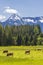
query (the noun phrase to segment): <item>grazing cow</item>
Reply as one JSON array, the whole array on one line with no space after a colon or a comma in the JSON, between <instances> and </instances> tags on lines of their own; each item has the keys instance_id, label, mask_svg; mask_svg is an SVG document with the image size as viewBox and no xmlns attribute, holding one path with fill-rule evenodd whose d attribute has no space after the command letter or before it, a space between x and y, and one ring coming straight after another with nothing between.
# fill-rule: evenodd
<instances>
[{"instance_id":1,"label":"grazing cow","mask_svg":"<svg viewBox=\"0 0 43 65\"><path fill-rule=\"evenodd\" d=\"M13 53L7 53L7 56L13 56Z\"/></svg>"},{"instance_id":2,"label":"grazing cow","mask_svg":"<svg viewBox=\"0 0 43 65\"><path fill-rule=\"evenodd\" d=\"M36 50L41 51L40 47L39 49Z\"/></svg>"},{"instance_id":3,"label":"grazing cow","mask_svg":"<svg viewBox=\"0 0 43 65\"><path fill-rule=\"evenodd\" d=\"M8 53L8 50L4 50L3 53Z\"/></svg>"},{"instance_id":4,"label":"grazing cow","mask_svg":"<svg viewBox=\"0 0 43 65\"><path fill-rule=\"evenodd\" d=\"M26 50L28 51L25 51L25 54L30 54L30 50Z\"/></svg>"}]
</instances>

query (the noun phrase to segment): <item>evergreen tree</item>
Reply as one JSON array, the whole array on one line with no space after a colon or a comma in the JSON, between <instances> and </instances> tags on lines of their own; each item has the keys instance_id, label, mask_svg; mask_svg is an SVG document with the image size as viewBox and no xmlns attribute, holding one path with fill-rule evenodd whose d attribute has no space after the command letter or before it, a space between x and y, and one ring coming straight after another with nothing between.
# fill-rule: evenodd
<instances>
[{"instance_id":1,"label":"evergreen tree","mask_svg":"<svg viewBox=\"0 0 43 65\"><path fill-rule=\"evenodd\" d=\"M22 43L22 39L21 35L18 35L17 40L17 44L19 47Z\"/></svg>"}]
</instances>

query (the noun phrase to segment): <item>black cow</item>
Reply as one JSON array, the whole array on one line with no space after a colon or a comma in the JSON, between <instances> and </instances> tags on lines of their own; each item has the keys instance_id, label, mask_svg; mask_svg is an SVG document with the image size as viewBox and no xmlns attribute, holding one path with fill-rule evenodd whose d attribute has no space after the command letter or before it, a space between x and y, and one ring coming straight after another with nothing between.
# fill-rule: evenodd
<instances>
[{"instance_id":1,"label":"black cow","mask_svg":"<svg viewBox=\"0 0 43 65\"><path fill-rule=\"evenodd\" d=\"M13 53L7 53L7 56L13 56Z\"/></svg>"}]
</instances>

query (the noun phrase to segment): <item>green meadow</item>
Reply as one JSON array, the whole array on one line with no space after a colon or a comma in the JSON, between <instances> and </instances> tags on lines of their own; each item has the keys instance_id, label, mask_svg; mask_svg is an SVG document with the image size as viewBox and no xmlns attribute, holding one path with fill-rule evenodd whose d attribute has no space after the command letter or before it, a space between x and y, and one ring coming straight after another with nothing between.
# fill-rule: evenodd
<instances>
[{"instance_id":1,"label":"green meadow","mask_svg":"<svg viewBox=\"0 0 43 65\"><path fill-rule=\"evenodd\" d=\"M5 46L1 47L0 48L0 65L43 65L43 46L10 46L6 47L8 46L4 47ZM7 56L7 53L3 53L4 50L8 50L9 54L10 52L13 53L13 56ZM30 50L30 54L25 54L26 49L27 50ZM42 49L38 51L37 49L41 48L39 49Z\"/></svg>"}]
</instances>

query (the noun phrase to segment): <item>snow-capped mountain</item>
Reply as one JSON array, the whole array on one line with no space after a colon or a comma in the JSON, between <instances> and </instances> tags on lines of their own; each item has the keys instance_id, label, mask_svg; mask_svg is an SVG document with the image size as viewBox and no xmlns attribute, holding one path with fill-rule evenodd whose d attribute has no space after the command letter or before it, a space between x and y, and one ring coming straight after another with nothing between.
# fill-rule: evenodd
<instances>
[{"instance_id":1,"label":"snow-capped mountain","mask_svg":"<svg viewBox=\"0 0 43 65\"><path fill-rule=\"evenodd\" d=\"M39 24L41 28L42 32L43 30L43 16L39 16L41 17L25 17L21 18L24 20L22 21L25 21L28 26L28 24L32 25L35 24L33 25Z\"/></svg>"},{"instance_id":2,"label":"snow-capped mountain","mask_svg":"<svg viewBox=\"0 0 43 65\"><path fill-rule=\"evenodd\" d=\"M11 15L6 21L0 23L4 26L9 25L11 26L12 25L18 26L19 25L23 25L23 23L22 19L19 15L15 14Z\"/></svg>"},{"instance_id":3,"label":"snow-capped mountain","mask_svg":"<svg viewBox=\"0 0 43 65\"><path fill-rule=\"evenodd\" d=\"M8 25L12 26L13 25L17 26L22 25L29 25L29 24L31 25L35 24L33 25L39 24L43 32L43 16L37 17L20 17L19 15L15 14L11 15L6 21L2 22L0 22L0 24L2 24L4 26Z\"/></svg>"},{"instance_id":4,"label":"snow-capped mountain","mask_svg":"<svg viewBox=\"0 0 43 65\"><path fill-rule=\"evenodd\" d=\"M25 17L21 18L24 19L22 20L28 23L30 23L30 22L35 24L40 22L43 23L43 17Z\"/></svg>"}]
</instances>

